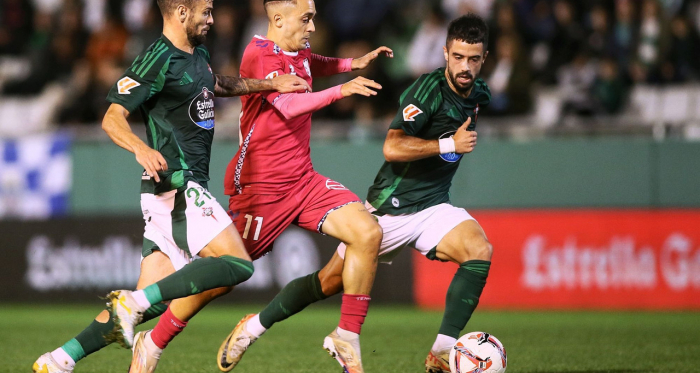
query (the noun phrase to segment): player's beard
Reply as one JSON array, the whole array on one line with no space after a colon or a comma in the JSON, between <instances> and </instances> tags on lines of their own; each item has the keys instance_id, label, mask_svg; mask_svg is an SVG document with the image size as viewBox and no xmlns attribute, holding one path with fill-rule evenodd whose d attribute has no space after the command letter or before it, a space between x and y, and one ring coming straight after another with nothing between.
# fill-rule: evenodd
<instances>
[{"instance_id":1,"label":"player's beard","mask_svg":"<svg viewBox=\"0 0 700 373\"><path fill-rule=\"evenodd\" d=\"M471 73L465 72L458 74L453 74L448 65L447 67L447 74L451 82L453 87L457 90L458 93L463 94L468 93L471 89L474 83L474 78ZM462 77L470 79L470 82L464 85L459 84L457 77Z\"/></svg>"},{"instance_id":2,"label":"player's beard","mask_svg":"<svg viewBox=\"0 0 700 373\"><path fill-rule=\"evenodd\" d=\"M199 33L197 32L198 26L194 22L190 21L186 29L187 37L190 44L194 47L202 44L206 42L206 35L202 33L204 29Z\"/></svg>"}]
</instances>

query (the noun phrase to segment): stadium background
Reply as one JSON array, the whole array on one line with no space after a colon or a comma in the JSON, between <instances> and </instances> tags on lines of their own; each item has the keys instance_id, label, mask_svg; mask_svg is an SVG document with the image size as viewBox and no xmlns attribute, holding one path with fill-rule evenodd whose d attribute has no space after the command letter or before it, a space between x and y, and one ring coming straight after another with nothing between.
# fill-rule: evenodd
<instances>
[{"instance_id":1,"label":"stadium background","mask_svg":"<svg viewBox=\"0 0 700 373\"><path fill-rule=\"evenodd\" d=\"M317 2L318 14L312 44L316 53L355 58L382 44L394 49L395 59L381 59L361 74L376 80L385 87L376 98L348 98L314 114L312 156L316 169L363 196L382 162L381 141L397 108L397 97L416 77L444 64L442 53L447 21L470 9L487 18L491 28L489 55L482 75L492 89L492 106L480 113L478 149L465 158L452 186L452 203L467 208L484 227L495 248L494 263L478 314L489 325L510 325L505 345L529 348L526 340L516 340L515 333L530 322L532 327L580 323L580 332L592 325L627 325L631 330L651 319L608 314L592 322L594 313L500 314L525 310L691 311L687 314L657 314L652 319L660 323L649 333L680 332L663 338L688 342L698 327L700 304L700 1L685 0L609 0L605 1L541 0L330 0ZM139 168L131 154L112 144L100 128L107 91L137 54L160 34L161 20L153 0L0 0L0 252L0 311L32 314L41 307L13 308L10 303L40 303L80 314L67 303L92 304L109 289L133 286L137 277L142 228L138 199ZM272 254L257 262L253 279L216 303L263 303L290 280L318 269L333 254L335 240L292 228L279 239ZM440 310L454 267L429 261L406 251L390 266L381 265L373 294L376 303L395 303L423 309ZM213 57L214 72L236 76L243 47L255 33L264 34L267 26L260 1L216 1L214 13L215 24L207 43ZM238 144L239 99L216 99L216 137L211 168L211 190L224 206L223 173ZM316 91L348 80L356 73L314 81ZM376 308L381 321L393 326L392 308ZM146 134L137 114L131 121L136 133ZM620 334L624 343L641 337ZM685 347L698 352L697 339ZM423 316L405 321L416 326ZM429 336L434 325L424 328Z\"/></svg>"}]
</instances>

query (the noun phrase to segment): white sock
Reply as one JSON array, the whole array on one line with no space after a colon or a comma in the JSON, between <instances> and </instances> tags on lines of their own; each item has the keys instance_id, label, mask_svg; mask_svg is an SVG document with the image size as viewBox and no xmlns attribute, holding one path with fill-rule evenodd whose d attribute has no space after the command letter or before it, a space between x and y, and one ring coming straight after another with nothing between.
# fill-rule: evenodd
<instances>
[{"instance_id":1,"label":"white sock","mask_svg":"<svg viewBox=\"0 0 700 373\"><path fill-rule=\"evenodd\" d=\"M131 293L132 296L138 305L144 310L145 310L151 307L151 304L146 297L145 292L142 290L138 290Z\"/></svg>"},{"instance_id":2,"label":"white sock","mask_svg":"<svg viewBox=\"0 0 700 373\"><path fill-rule=\"evenodd\" d=\"M148 331L144 339L144 342L149 353L150 354L157 359L159 359L162 353L163 349L159 348L153 341L151 337L152 330Z\"/></svg>"},{"instance_id":3,"label":"white sock","mask_svg":"<svg viewBox=\"0 0 700 373\"><path fill-rule=\"evenodd\" d=\"M341 339L346 340L352 340L359 339L359 334L349 331L343 329L339 327L337 327L336 332L340 337Z\"/></svg>"},{"instance_id":4,"label":"white sock","mask_svg":"<svg viewBox=\"0 0 700 373\"><path fill-rule=\"evenodd\" d=\"M441 352L445 350L448 350L453 347L456 342L456 338L455 338L441 334L438 334L436 339L433 345L431 350L434 352Z\"/></svg>"},{"instance_id":5,"label":"white sock","mask_svg":"<svg viewBox=\"0 0 700 373\"><path fill-rule=\"evenodd\" d=\"M257 314L250 319L249 319L247 323L246 324L246 330L257 338L259 337L267 331L267 329L263 326L262 325L260 321L259 314Z\"/></svg>"},{"instance_id":6,"label":"white sock","mask_svg":"<svg viewBox=\"0 0 700 373\"><path fill-rule=\"evenodd\" d=\"M62 369L71 371L74 369L76 362L60 347L50 353L55 362L60 365Z\"/></svg>"}]
</instances>

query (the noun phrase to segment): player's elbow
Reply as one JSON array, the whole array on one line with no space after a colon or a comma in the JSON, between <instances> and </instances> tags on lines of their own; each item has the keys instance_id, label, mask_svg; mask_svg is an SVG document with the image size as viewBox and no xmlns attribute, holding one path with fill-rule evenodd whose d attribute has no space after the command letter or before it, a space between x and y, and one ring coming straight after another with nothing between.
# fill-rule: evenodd
<instances>
[{"instance_id":1,"label":"player's elbow","mask_svg":"<svg viewBox=\"0 0 700 373\"><path fill-rule=\"evenodd\" d=\"M102 125L101 126L104 131L109 134L113 128L115 122L120 116L126 119L127 115L126 109L120 106L112 104L108 109L102 121Z\"/></svg>"},{"instance_id":2,"label":"player's elbow","mask_svg":"<svg viewBox=\"0 0 700 373\"><path fill-rule=\"evenodd\" d=\"M383 153L386 161L389 162L396 162L400 161L399 155L395 147L390 144L389 142L385 142L384 146L383 147Z\"/></svg>"}]
</instances>

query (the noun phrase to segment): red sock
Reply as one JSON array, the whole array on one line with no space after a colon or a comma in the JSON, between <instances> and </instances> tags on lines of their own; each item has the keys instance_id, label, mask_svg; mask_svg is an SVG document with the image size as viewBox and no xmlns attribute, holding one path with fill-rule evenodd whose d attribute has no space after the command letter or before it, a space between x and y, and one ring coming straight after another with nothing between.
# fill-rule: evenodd
<instances>
[{"instance_id":1,"label":"red sock","mask_svg":"<svg viewBox=\"0 0 700 373\"><path fill-rule=\"evenodd\" d=\"M151 337L155 345L162 349L164 349L168 344L171 341L184 329L188 322L182 321L173 315L169 307L160 318L158 322L151 333Z\"/></svg>"},{"instance_id":2,"label":"red sock","mask_svg":"<svg viewBox=\"0 0 700 373\"><path fill-rule=\"evenodd\" d=\"M341 315L339 326L342 329L353 332L359 335L367 313L371 297L364 295L356 295L344 294L342 298Z\"/></svg>"}]
</instances>

